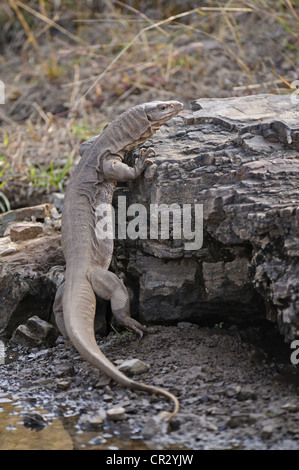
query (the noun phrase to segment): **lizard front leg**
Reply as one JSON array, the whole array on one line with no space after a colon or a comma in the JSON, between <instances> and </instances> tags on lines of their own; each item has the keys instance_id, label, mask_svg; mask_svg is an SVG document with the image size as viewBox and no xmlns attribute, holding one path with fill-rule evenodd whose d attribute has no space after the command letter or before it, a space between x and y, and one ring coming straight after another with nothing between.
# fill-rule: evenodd
<instances>
[{"instance_id":1,"label":"lizard front leg","mask_svg":"<svg viewBox=\"0 0 299 470\"><path fill-rule=\"evenodd\" d=\"M111 155L111 157L106 157L103 163L102 168L103 173L106 178L113 181L122 182L130 181L135 179L139 177L146 167L148 163L153 163L147 159L150 154L157 155L153 148L145 149L143 148L141 151L136 163L132 168L124 163L123 164L121 157L116 155Z\"/></svg>"}]
</instances>

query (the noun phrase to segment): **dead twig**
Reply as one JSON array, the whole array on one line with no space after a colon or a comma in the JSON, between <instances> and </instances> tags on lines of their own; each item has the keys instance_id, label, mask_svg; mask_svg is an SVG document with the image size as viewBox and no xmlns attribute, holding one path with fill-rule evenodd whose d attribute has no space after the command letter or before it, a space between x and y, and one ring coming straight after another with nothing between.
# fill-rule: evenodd
<instances>
[{"instance_id":1,"label":"dead twig","mask_svg":"<svg viewBox=\"0 0 299 470\"><path fill-rule=\"evenodd\" d=\"M22 2L18 0L9 0L10 3L13 9L16 11L15 6L16 8L20 7L38 18L51 26L55 28L68 37L76 42L89 47L89 43L88 43L79 37L71 33L67 30L46 16L38 12L32 8ZM25 30L25 27L22 22L22 24ZM20 21L22 20L19 17Z\"/></svg>"}]
</instances>

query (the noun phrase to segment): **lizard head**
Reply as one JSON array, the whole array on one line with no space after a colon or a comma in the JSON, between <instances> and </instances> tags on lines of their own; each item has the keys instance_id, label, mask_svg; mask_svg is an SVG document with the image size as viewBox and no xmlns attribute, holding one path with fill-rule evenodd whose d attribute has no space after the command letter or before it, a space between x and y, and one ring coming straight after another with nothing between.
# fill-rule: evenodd
<instances>
[{"instance_id":1,"label":"lizard head","mask_svg":"<svg viewBox=\"0 0 299 470\"><path fill-rule=\"evenodd\" d=\"M183 108L183 104L177 101L152 101L144 104L144 108L147 118L151 123L152 127L156 130L160 128L160 126L179 113Z\"/></svg>"}]
</instances>

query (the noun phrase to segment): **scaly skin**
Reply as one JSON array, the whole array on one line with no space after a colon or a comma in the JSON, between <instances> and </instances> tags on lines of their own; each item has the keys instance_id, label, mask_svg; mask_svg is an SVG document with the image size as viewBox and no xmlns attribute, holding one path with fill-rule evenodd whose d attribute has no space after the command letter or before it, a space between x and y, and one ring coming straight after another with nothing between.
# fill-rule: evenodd
<instances>
[{"instance_id":1,"label":"scaly skin","mask_svg":"<svg viewBox=\"0 0 299 470\"><path fill-rule=\"evenodd\" d=\"M147 157L155 151L151 148L146 151L142 149L134 168L122 163L126 153L140 146L158 130L160 126L173 117L184 107L177 101L160 102L156 101L135 106L122 114L108 125L102 133L83 144L80 149L82 157L72 176L65 195L62 218L62 247L66 262L66 271L65 282L57 291L54 306L56 321L61 333L71 341L83 358L120 384L135 389L163 395L174 401L174 411L170 414L169 419L178 412L179 403L176 397L166 390L136 382L128 378L113 365L99 349L94 336L94 320L96 304L96 295L111 302L111 309L118 322L130 331L140 335L148 329L130 317L129 297L126 288L120 279L108 270L113 252L113 239L100 240L95 234L95 227L97 222L96 207L104 203L112 204L113 191L117 183L134 180L140 176L148 164Z\"/></svg>"}]
</instances>

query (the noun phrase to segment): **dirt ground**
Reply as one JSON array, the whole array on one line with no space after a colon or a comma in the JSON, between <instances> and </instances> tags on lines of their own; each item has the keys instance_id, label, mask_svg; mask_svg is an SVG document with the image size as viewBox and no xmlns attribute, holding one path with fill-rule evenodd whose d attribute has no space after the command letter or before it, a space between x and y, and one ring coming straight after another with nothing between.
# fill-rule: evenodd
<instances>
[{"instance_id":1,"label":"dirt ground","mask_svg":"<svg viewBox=\"0 0 299 470\"><path fill-rule=\"evenodd\" d=\"M140 341L126 335L119 338L114 332L98 342L102 350L116 364L127 359L138 358L150 366L149 370L133 377L135 380L165 388L176 395L180 402L180 410L167 427L158 418L160 411L172 411L172 404L165 398L125 389L113 383L84 361L68 343L60 336L55 347L43 350L27 350L15 347L7 350L6 364L1 366L0 393L0 424L2 447L11 449L28 448L121 449L130 450L161 449L299 449L299 383L298 366L290 364L290 347L283 344L273 328L263 326L243 329L202 328L189 323L181 323L171 327L156 327L156 332L146 336ZM110 420L106 413L121 406L125 411L120 420ZM55 443L59 435L59 444Z\"/></svg>"}]
</instances>

